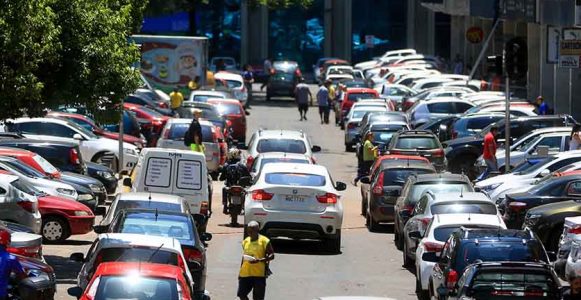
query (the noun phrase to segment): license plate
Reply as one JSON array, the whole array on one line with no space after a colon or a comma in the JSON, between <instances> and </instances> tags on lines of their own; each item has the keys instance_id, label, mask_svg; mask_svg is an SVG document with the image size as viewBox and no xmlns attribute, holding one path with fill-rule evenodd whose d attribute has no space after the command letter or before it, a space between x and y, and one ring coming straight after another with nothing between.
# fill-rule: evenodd
<instances>
[{"instance_id":1,"label":"license plate","mask_svg":"<svg viewBox=\"0 0 581 300\"><path fill-rule=\"evenodd\" d=\"M231 196L231 203L235 205L240 205L242 201L241 202L241 197L239 196Z\"/></svg>"},{"instance_id":2,"label":"license plate","mask_svg":"<svg viewBox=\"0 0 581 300\"><path fill-rule=\"evenodd\" d=\"M285 201L292 202L304 202L305 200L305 196L291 195L285 195Z\"/></svg>"}]
</instances>

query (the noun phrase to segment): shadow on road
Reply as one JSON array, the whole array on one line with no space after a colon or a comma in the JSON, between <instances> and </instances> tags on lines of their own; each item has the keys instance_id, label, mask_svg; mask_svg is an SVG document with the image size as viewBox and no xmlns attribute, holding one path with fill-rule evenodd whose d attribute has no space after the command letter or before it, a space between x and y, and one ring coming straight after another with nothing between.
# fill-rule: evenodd
<instances>
[{"instance_id":1,"label":"shadow on road","mask_svg":"<svg viewBox=\"0 0 581 300\"><path fill-rule=\"evenodd\" d=\"M251 107L255 106L264 107L295 107L296 105L293 98L272 98L271 101L267 101L263 98L261 97L255 97L251 103ZM249 109L250 113L252 114L252 109Z\"/></svg>"},{"instance_id":2,"label":"shadow on road","mask_svg":"<svg viewBox=\"0 0 581 300\"><path fill-rule=\"evenodd\" d=\"M87 240L71 240L69 239L58 243L58 245L62 245L67 246L65 245L75 246L79 246L90 245L94 242L93 241Z\"/></svg>"},{"instance_id":3,"label":"shadow on road","mask_svg":"<svg viewBox=\"0 0 581 300\"><path fill-rule=\"evenodd\" d=\"M57 275L57 284L76 284L77 275L80 271L82 264L77 262L71 261L68 257L64 257L51 255L43 255L47 263L54 268L55 272Z\"/></svg>"},{"instance_id":4,"label":"shadow on road","mask_svg":"<svg viewBox=\"0 0 581 300\"><path fill-rule=\"evenodd\" d=\"M340 255L335 253L332 253L324 249L323 245L321 241L311 240L299 240L277 239L272 239L272 243L275 253L284 254L312 255Z\"/></svg>"},{"instance_id":5,"label":"shadow on road","mask_svg":"<svg viewBox=\"0 0 581 300\"><path fill-rule=\"evenodd\" d=\"M394 225L392 224L381 224L377 227L379 228L375 230L371 233L389 234L393 234L394 232Z\"/></svg>"}]
</instances>

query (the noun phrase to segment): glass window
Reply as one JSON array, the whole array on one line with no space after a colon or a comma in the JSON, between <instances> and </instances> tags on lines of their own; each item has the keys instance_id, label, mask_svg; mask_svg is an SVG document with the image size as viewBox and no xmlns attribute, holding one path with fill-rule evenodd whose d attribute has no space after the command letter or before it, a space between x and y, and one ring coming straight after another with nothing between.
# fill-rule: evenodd
<instances>
[{"instance_id":1,"label":"glass window","mask_svg":"<svg viewBox=\"0 0 581 300\"><path fill-rule=\"evenodd\" d=\"M24 134L35 134L39 135L43 133L41 133L42 124L44 123L36 122L26 122L24 123L19 123L15 126L19 132L23 133Z\"/></svg>"},{"instance_id":2,"label":"glass window","mask_svg":"<svg viewBox=\"0 0 581 300\"><path fill-rule=\"evenodd\" d=\"M92 131L93 129L93 128L92 124L84 120L76 118L67 118L68 121L76 124L82 127L87 130Z\"/></svg>"},{"instance_id":3,"label":"glass window","mask_svg":"<svg viewBox=\"0 0 581 300\"><path fill-rule=\"evenodd\" d=\"M434 149L439 148L438 143L434 137L414 137L411 136L407 137L400 137L397 142L394 148L397 149Z\"/></svg>"},{"instance_id":4,"label":"glass window","mask_svg":"<svg viewBox=\"0 0 581 300\"><path fill-rule=\"evenodd\" d=\"M497 215L497 209L493 202L487 203L472 203L466 202L464 203L441 203L432 205L430 209L432 214L432 215L441 214L471 213L479 214Z\"/></svg>"},{"instance_id":5,"label":"glass window","mask_svg":"<svg viewBox=\"0 0 581 300\"><path fill-rule=\"evenodd\" d=\"M292 163L307 164L311 163L308 160L304 159L294 159L282 157L280 158L263 158L258 161L258 162L253 164L253 168L252 171L254 172L261 171L264 166L270 163Z\"/></svg>"},{"instance_id":6,"label":"glass window","mask_svg":"<svg viewBox=\"0 0 581 300\"><path fill-rule=\"evenodd\" d=\"M550 152L559 152L561 147L562 137L560 136L554 136L550 137L544 137L532 150L533 153L537 151L538 146L543 146L548 147Z\"/></svg>"},{"instance_id":7,"label":"glass window","mask_svg":"<svg viewBox=\"0 0 581 300\"><path fill-rule=\"evenodd\" d=\"M257 149L258 153L271 152L279 152L296 153L303 154L307 152L306 147L304 141L300 140L288 139L262 139L258 142Z\"/></svg>"},{"instance_id":8,"label":"glass window","mask_svg":"<svg viewBox=\"0 0 581 300\"><path fill-rule=\"evenodd\" d=\"M448 192L473 192L473 187L468 183L453 183L447 182L435 183L427 182L425 183L417 183L412 186L409 196L406 199L406 203L415 204L424 192L429 190L435 193Z\"/></svg>"},{"instance_id":9,"label":"glass window","mask_svg":"<svg viewBox=\"0 0 581 300\"><path fill-rule=\"evenodd\" d=\"M383 185L386 186L403 186L407 178L413 174L421 174L432 173L432 171L428 169L416 169L408 168L400 169L391 168L383 170L384 174Z\"/></svg>"},{"instance_id":10,"label":"glass window","mask_svg":"<svg viewBox=\"0 0 581 300\"><path fill-rule=\"evenodd\" d=\"M176 279L164 279L156 277L130 276L125 277L119 276L102 276L92 284L98 284L95 300L136 299L158 299L177 300L181 298L178 294Z\"/></svg>"},{"instance_id":11,"label":"glass window","mask_svg":"<svg viewBox=\"0 0 581 300\"><path fill-rule=\"evenodd\" d=\"M348 101L357 102L360 100L358 99L373 99L377 98L377 95L372 93L349 93L348 96Z\"/></svg>"},{"instance_id":12,"label":"glass window","mask_svg":"<svg viewBox=\"0 0 581 300\"><path fill-rule=\"evenodd\" d=\"M450 114L454 113L454 108L453 103L449 102L441 102L437 103L431 103L427 105L430 113L435 113Z\"/></svg>"},{"instance_id":13,"label":"glass window","mask_svg":"<svg viewBox=\"0 0 581 300\"><path fill-rule=\"evenodd\" d=\"M107 248L103 249L97 254L100 259L100 262L141 262L155 263L178 266L178 254L164 250L158 250L155 248L147 248L133 247L131 248Z\"/></svg>"},{"instance_id":14,"label":"glass window","mask_svg":"<svg viewBox=\"0 0 581 300\"><path fill-rule=\"evenodd\" d=\"M241 114L240 106L235 104L217 104L215 106L218 112L222 115Z\"/></svg>"},{"instance_id":15,"label":"glass window","mask_svg":"<svg viewBox=\"0 0 581 300\"><path fill-rule=\"evenodd\" d=\"M567 188L567 194L570 195L581 196L581 181L577 181L570 183L568 187Z\"/></svg>"},{"instance_id":16,"label":"glass window","mask_svg":"<svg viewBox=\"0 0 581 300\"><path fill-rule=\"evenodd\" d=\"M155 201L141 200L119 200L117 204L116 209L118 211L125 209L156 209L162 211L172 211L181 212L181 205L176 203L171 203Z\"/></svg>"},{"instance_id":17,"label":"glass window","mask_svg":"<svg viewBox=\"0 0 581 300\"><path fill-rule=\"evenodd\" d=\"M238 88L242 87L242 83L243 84L241 81L233 80L226 80L228 87L234 89L234 88Z\"/></svg>"},{"instance_id":18,"label":"glass window","mask_svg":"<svg viewBox=\"0 0 581 300\"><path fill-rule=\"evenodd\" d=\"M326 184L326 180L324 176L312 174L294 173L270 173L265 175L265 182L269 184L285 185L292 186L323 186Z\"/></svg>"},{"instance_id":19,"label":"glass window","mask_svg":"<svg viewBox=\"0 0 581 300\"><path fill-rule=\"evenodd\" d=\"M171 124L170 132L168 138L169 139L176 141L184 140L185 133L188 131L190 124L182 123ZM202 141L204 142L213 143L213 137L212 126L202 125Z\"/></svg>"},{"instance_id":20,"label":"glass window","mask_svg":"<svg viewBox=\"0 0 581 300\"><path fill-rule=\"evenodd\" d=\"M185 241L190 245L195 239L193 223L190 217L183 215L178 215L158 213L157 215L153 212L128 213L122 221L118 229L114 229L115 232L122 233L132 233L156 236L175 238L181 241Z\"/></svg>"},{"instance_id":21,"label":"glass window","mask_svg":"<svg viewBox=\"0 0 581 300\"><path fill-rule=\"evenodd\" d=\"M438 241L444 242L448 239L451 234L460 228L459 226L441 226L435 229L434 230L434 239Z\"/></svg>"},{"instance_id":22,"label":"glass window","mask_svg":"<svg viewBox=\"0 0 581 300\"><path fill-rule=\"evenodd\" d=\"M469 119L468 118L467 129L477 130L475 129L482 129L494 122L495 122L501 118L501 117L481 117L477 118L473 118Z\"/></svg>"},{"instance_id":23,"label":"glass window","mask_svg":"<svg viewBox=\"0 0 581 300\"><path fill-rule=\"evenodd\" d=\"M472 284L472 297L475 299L499 299L516 298L539 299L553 299L556 295L555 282L550 272L535 272L532 270L522 270L510 268L501 268L494 270L487 270L477 273L474 277ZM506 296L508 294L513 296ZM525 297L519 296L524 295Z\"/></svg>"},{"instance_id":24,"label":"glass window","mask_svg":"<svg viewBox=\"0 0 581 300\"><path fill-rule=\"evenodd\" d=\"M59 173L59 170L56 168L49 162L41 156L39 155L33 155L33 159L43 170L46 174L54 174Z\"/></svg>"},{"instance_id":25,"label":"glass window","mask_svg":"<svg viewBox=\"0 0 581 300\"><path fill-rule=\"evenodd\" d=\"M478 259L485 262L490 261L531 261L536 262L546 260L543 256L544 251L540 244L532 243L531 242L524 244L520 240L513 242L481 242L477 244L473 242L465 242L462 246L458 254L456 262L456 270L463 270L467 265L472 263Z\"/></svg>"}]
</instances>

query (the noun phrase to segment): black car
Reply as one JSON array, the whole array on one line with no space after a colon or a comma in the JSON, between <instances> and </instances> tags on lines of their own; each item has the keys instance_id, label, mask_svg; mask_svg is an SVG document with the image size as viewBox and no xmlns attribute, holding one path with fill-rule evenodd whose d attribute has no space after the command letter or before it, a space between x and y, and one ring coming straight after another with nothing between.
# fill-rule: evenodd
<instances>
[{"instance_id":1,"label":"black car","mask_svg":"<svg viewBox=\"0 0 581 300\"><path fill-rule=\"evenodd\" d=\"M467 266L478 261L485 262L496 262L500 261L550 263L549 257L542 244L530 230L492 229L475 229L461 228L450 235L438 259L434 253L424 255L423 260L436 262L430 278L429 291L433 296L435 292L450 287L455 287L458 283L459 274L462 274Z\"/></svg>"},{"instance_id":2,"label":"black car","mask_svg":"<svg viewBox=\"0 0 581 300\"><path fill-rule=\"evenodd\" d=\"M490 130L493 125L498 127L497 141L500 143L504 142L505 134L505 121L501 120L488 126L477 135L446 141L442 143L445 149L445 154L448 161L448 170L454 173L462 173L466 174L472 179L476 178L477 172L474 166L475 162L482 153L484 137ZM552 115L550 116L539 116L519 117L510 120L510 130L511 143L522 136L536 129L551 127L567 126L576 122L570 115Z\"/></svg>"},{"instance_id":3,"label":"black car","mask_svg":"<svg viewBox=\"0 0 581 300\"><path fill-rule=\"evenodd\" d=\"M98 180L94 178L84 175L67 172L61 172L61 176L60 181L69 184L76 184L88 188L92 193L95 197L97 201L97 205L104 205L107 198L107 192L103 184ZM91 210L95 211L94 209Z\"/></svg>"},{"instance_id":4,"label":"black car","mask_svg":"<svg viewBox=\"0 0 581 300\"><path fill-rule=\"evenodd\" d=\"M107 167L97 163L90 162L86 162L87 170L87 175L100 181L104 186L108 194L113 194L117 191L118 181L113 170Z\"/></svg>"},{"instance_id":5,"label":"black car","mask_svg":"<svg viewBox=\"0 0 581 300\"><path fill-rule=\"evenodd\" d=\"M547 249L554 251L558 251L560 238L563 231L565 217L572 217L581 216L581 200L570 200L538 206L527 211L523 224L523 227L527 227L534 231Z\"/></svg>"},{"instance_id":6,"label":"black car","mask_svg":"<svg viewBox=\"0 0 581 300\"><path fill-rule=\"evenodd\" d=\"M449 129L452 125L459 117L455 115L449 115L451 116L446 116L442 118L433 120L426 123L416 128L418 130L427 130L432 132L438 136L439 141L446 141L452 138Z\"/></svg>"},{"instance_id":7,"label":"black car","mask_svg":"<svg viewBox=\"0 0 581 300\"><path fill-rule=\"evenodd\" d=\"M438 174L420 174L409 176L402 188L401 196L397 198L394 208L395 221L394 222L394 239L396 246L399 250L403 250L403 230L404 226L411 216L417 203L424 192L429 190L437 193L455 191L461 189L466 192L473 192L474 190L468 177L463 175L444 173Z\"/></svg>"},{"instance_id":8,"label":"black car","mask_svg":"<svg viewBox=\"0 0 581 300\"><path fill-rule=\"evenodd\" d=\"M444 288L437 291L440 298L455 299L485 299L496 300L514 298L524 298L532 300L539 299L548 299L557 300L563 298L563 289L559 280L550 264L543 263L523 262L480 262L468 266L453 288L450 290Z\"/></svg>"},{"instance_id":9,"label":"black car","mask_svg":"<svg viewBox=\"0 0 581 300\"><path fill-rule=\"evenodd\" d=\"M207 267L206 266L206 251L202 243L211 240L211 235L206 233L199 235L192 215L185 213L163 211L136 209L129 209L120 211L109 227L107 232L114 233L126 233L143 234L153 236L162 236L175 238L181 242L183 252L194 281L194 292L195 299L204 293Z\"/></svg>"},{"instance_id":10,"label":"black car","mask_svg":"<svg viewBox=\"0 0 581 300\"><path fill-rule=\"evenodd\" d=\"M294 97L294 91L297 84L297 80L294 73L289 73L278 71L271 76L267 85L266 92L266 101L270 101L272 97L277 96L281 96Z\"/></svg>"},{"instance_id":11,"label":"black car","mask_svg":"<svg viewBox=\"0 0 581 300\"><path fill-rule=\"evenodd\" d=\"M367 112L363 117L360 122L359 129L360 127L359 134L364 137L364 133L368 131L372 125L377 124L389 124L394 121L396 121L408 123L408 118L404 113L398 112Z\"/></svg>"},{"instance_id":12,"label":"black car","mask_svg":"<svg viewBox=\"0 0 581 300\"><path fill-rule=\"evenodd\" d=\"M505 115L501 113L488 113L484 114L471 114L459 117L454 121L452 125L448 127L448 139L452 139L461 138L478 134L485 128L491 124L499 121L505 117Z\"/></svg>"},{"instance_id":13,"label":"black car","mask_svg":"<svg viewBox=\"0 0 581 300\"><path fill-rule=\"evenodd\" d=\"M525 192L506 194L504 206L504 218L505 222L509 228L521 228L524 221L527 210L541 205L570 200L581 200L581 174L570 175L554 174L554 175L545 177L537 183L532 188Z\"/></svg>"},{"instance_id":14,"label":"black car","mask_svg":"<svg viewBox=\"0 0 581 300\"><path fill-rule=\"evenodd\" d=\"M430 131L411 130L409 131L401 131L393 135L387 147L386 154L409 155L415 155L427 158L434 166L436 170L441 171L446 169L446 164L447 164L442 145L436 136Z\"/></svg>"},{"instance_id":15,"label":"black car","mask_svg":"<svg viewBox=\"0 0 581 300\"><path fill-rule=\"evenodd\" d=\"M147 107L156 111L163 115L168 116L173 116L173 113L171 109L163 108L159 107L159 105L153 100L147 98L142 95L136 94L132 94L130 95L124 99L124 102L127 103L135 104Z\"/></svg>"}]
</instances>

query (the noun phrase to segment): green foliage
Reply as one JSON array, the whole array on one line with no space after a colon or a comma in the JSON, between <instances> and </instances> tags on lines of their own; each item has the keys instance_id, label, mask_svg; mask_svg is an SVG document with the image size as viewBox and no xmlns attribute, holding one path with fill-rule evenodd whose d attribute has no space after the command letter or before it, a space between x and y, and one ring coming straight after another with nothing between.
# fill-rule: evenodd
<instances>
[{"instance_id":1,"label":"green foliage","mask_svg":"<svg viewBox=\"0 0 581 300\"><path fill-rule=\"evenodd\" d=\"M139 30L147 0L3 0L0 6L0 100L0 118L14 117L25 113L32 116L41 114L44 108L67 104L83 105L94 112L99 108L110 109L124 97L140 85L138 72L130 67L140 58L138 48L129 42L128 36ZM119 116L111 113L113 117Z\"/></svg>"}]
</instances>

